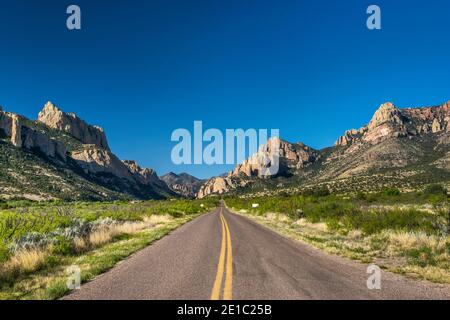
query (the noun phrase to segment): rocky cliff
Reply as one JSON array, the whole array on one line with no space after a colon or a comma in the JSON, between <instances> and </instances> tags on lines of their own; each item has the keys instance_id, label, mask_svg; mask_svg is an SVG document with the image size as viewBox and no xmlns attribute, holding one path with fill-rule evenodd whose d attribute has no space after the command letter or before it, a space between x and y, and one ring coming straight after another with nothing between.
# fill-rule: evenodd
<instances>
[{"instance_id":1,"label":"rocky cliff","mask_svg":"<svg viewBox=\"0 0 450 320\"><path fill-rule=\"evenodd\" d=\"M13 113L0 111L0 138L3 137L9 139L12 144L16 147L35 151L43 154L48 157L57 158L64 160L66 159L66 149L64 144L33 128L28 125L28 120L25 118Z\"/></svg>"},{"instance_id":2,"label":"rocky cliff","mask_svg":"<svg viewBox=\"0 0 450 320\"><path fill-rule=\"evenodd\" d=\"M37 121L51 128L63 131L69 134L84 144L93 144L103 149L109 150L107 139L103 129L97 126L93 126L88 124L73 113L67 113L63 112L51 102L47 102L42 110L39 112Z\"/></svg>"},{"instance_id":3,"label":"rocky cliff","mask_svg":"<svg viewBox=\"0 0 450 320\"><path fill-rule=\"evenodd\" d=\"M375 144L388 139L393 138L413 136L419 136L423 134L431 133L448 132L450 129L450 101L440 106L419 108L411 108L399 109L392 103L389 102L381 105L372 118L369 124L357 130L349 130L337 140L335 146L348 146L357 143L366 143Z\"/></svg>"}]
</instances>

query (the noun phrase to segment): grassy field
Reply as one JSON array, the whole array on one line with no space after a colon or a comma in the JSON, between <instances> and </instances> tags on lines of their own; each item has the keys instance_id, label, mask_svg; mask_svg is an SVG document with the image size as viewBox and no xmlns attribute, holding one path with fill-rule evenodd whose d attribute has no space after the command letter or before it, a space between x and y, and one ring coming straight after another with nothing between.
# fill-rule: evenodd
<instances>
[{"instance_id":1,"label":"grassy field","mask_svg":"<svg viewBox=\"0 0 450 320\"><path fill-rule=\"evenodd\" d=\"M395 272L440 283L450 283L450 255L449 218L450 208L447 195L438 186L424 192L403 194L394 189L389 189L379 193L369 194L356 194L352 196L342 196L330 195L326 193L249 198L229 197L225 199L227 206L235 212L242 214L288 237L307 242L332 254L336 254L367 263L373 263Z\"/></svg>"},{"instance_id":2,"label":"grassy field","mask_svg":"<svg viewBox=\"0 0 450 320\"><path fill-rule=\"evenodd\" d=\"M22 201L5 203L0 211L0 299L56 299L66 294L69 290L66 284L68 278L67 268L73 266L80 268L82 283L111 268L118 262L201 214L209 211L218 204L216 198L198 201L181 200L165 201L91 203L31 203Z\"/></svg>"}]
</instances>

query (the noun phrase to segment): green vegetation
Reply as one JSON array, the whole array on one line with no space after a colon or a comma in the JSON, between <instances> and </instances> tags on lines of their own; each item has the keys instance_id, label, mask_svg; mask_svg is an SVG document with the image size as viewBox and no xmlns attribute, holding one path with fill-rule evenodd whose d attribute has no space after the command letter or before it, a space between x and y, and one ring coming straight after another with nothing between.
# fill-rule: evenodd
<instances>
[{"instance_id":1,"label":"green vegetation","mask_svg":"<svg viewBox=\"0 0 450 320\"><path fill-rule=\"evenodd\" d=\"M434 186L426 189L422 192L402 193L396 189L386 189L378 193L365 193L359 192L351 196L324 195L320 196L308 192L298 195L285 195L247 198L229 197L225 198L226 205L236 212L243 214L287 236L310 243L329 252L341 255L365 262L374 262L396 272L412 274L432 281L450 283L450 208L447 194L442 187ZM259 204L255 209L252 204Z\"/></svg>"},{"instance_id":2,"label":"green vegetation","mask_svg":"<svg viewBox=\"0 0 450 320\"><path fill-rule=\"evenodd\" d=\"M226 198L226 203L231 207L241 210L247 210L259 214L270 212L284 213L293 219L303 218L312 223L324 222L335 229L343 232L357 229L362 231L366 234L373 234L385 230L422 231L428 234L442 234L447 228L447 213L446 209L448 204L447 196L441 193L440 195L425 193L402 194L396 189L388 189L379 193L367 194L360 192L353 196L346 197L333 195L315 196L308 192L300 195L288 195L273 197L240 198L234 197ZM252 208L252 203L258 203L258 208ZM422 205L430 210L425 210L419 206Z\"/></svg>"},{"instance_id":3,"label":"green vegetation","mask_svg":"<svg viewBox=\"0 0 450 320\"><path fill-rule=\"evenodd\" d=\"M16 148L10 144L0 139L0 184L2 195L15 196L19 201L29 196L37 200L48 200L50 196L57 197L65 201L70 201L83 199L88 201L111 200L119 199L128 200L131 198L121 193L107 188L93 181L89 181L73 171L69 164L65 165L54 163L32 152L22 148ZM0 209L4 208L4 202L0 202Z\"/></svg>"},{"instance_id":4,"label":"green vegetation","mask_svg":"<svg viewBox=\"0 0 450 320\"><path fill-rule=\"evenodd\" d=\"M61 286L61 281L66 279L65 268L72 264L82 265L82 280L88 281L100 273L112 267L119 261L132 253L166 234L171 230L218 205L218 198L192 201L186 200L130 202L89 203L85 202L63 203L36 203L30 206L22 206L17 202L7 202L8 209L0 210L0 299L33 298L57 298L68 291Z\"/></svg>"}]
</instances>

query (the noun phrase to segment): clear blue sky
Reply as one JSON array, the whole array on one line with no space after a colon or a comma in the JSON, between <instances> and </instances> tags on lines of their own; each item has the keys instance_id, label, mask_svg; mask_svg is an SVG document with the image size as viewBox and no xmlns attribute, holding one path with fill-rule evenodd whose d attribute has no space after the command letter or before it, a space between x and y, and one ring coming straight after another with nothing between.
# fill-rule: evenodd
<instances>
[{"instance_id":1,"label":"clear blue sky","mask_svg":"<svg viewBox=\"0 0 450 320\"><path fill-rule=\"evenodd\" d=\"M202 120L207 128L279 128L283 138L290 141L301 141L318 149L331 145L344 130L365 125L381 102L390 101L401 107L441 104L450 98L450 2L446 0L409 1L403 0L290 1L242 0L94 0L49 1L0 0L0 102L6 109L34 118L46 100L52 100L64 110L75 112L87 121L105 127L113 151L123 159L134 159L144 166L155 168L158 173L186 171L205 178L226 171L222 166L200 166L178 167L171 164L170 151L174 144L169 138L175 128L192 128L194 120ZM369 31L366 27L366 8L371 4L378 4L382 10L382 31ZM78 4L82 11L82 31L66 30L66 9L69 4Z\"/></svg>"}]
</instances>

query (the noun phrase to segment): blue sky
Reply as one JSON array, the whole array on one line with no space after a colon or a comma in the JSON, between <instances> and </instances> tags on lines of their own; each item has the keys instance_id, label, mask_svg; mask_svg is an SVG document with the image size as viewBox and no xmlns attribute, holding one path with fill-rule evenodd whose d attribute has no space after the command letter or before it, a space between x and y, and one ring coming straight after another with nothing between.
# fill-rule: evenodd
<instances>
[{"instance_id":1,"label":"blue sky","mask_svg":"<svg viewBox=\"0 0 450 320\"><path fill-rule=\"evenodd\" d=\"M155 168L159 174L186 171L202 178L218 174L230 168L222 166L174 166L171 162L170 153L174 143L169 140L175 128L193 128L193 120L202 120L205 128L279 128L282 138L291 141L301 141L315 148L329 146L347 129L364 125L382 102L391 101L401 107L441 104L450 99L449 25L450 3L446 0L409 1L319 0L310 1L222 0L116 0L29 1L21 0L0 0L0 102L6 109L34 118L47 100L51 100L64 110L74 112L89 122L105 127L112 149L121 159L136 159L141 165ZM66 30L66 7L77 3L82 9L82 31ZM380 5L382 12L382 31L369 31L366 27L366 8L371 4Z\"/></svg>"}]
</instances>

